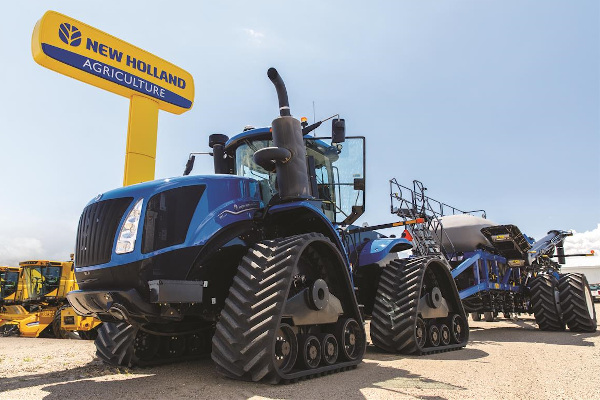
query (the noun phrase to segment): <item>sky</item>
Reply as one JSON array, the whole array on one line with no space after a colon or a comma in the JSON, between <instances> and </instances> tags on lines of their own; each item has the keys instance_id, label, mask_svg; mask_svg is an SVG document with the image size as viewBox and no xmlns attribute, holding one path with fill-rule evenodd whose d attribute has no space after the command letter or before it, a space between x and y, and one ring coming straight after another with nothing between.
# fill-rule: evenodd
<instances>
[{"instance_id":1,"label":"sky","mask_svg":"<svg viewBox=\"0 0 600 400\"><path fill-rule=\"evenodd\" d=\"M414 178L424 182L429 196L465 210L485 209L489 219L498 224L514 224L531 237L540 238L551 229L574 230L573 248L588 243L600 253L600 4L597 0L557 1L500 0L408 1L223 1L217 2L101 1L31 1L5 3L0 31L0 186L0 265L13 265L28 258L66 259L73 250L78 217L87 203L99 193L122 186L129 100L38 66L31 57L31 35L35 24L48 9L60 12L124 40L178 65L193 74L196 92L193 108L180 116L160 111L156 167L156 179L181 175L190 151L208 151L208 135L216 132L233 136L247 125L268 126L277 115L277 98L265 71L276 66L286 84L293 116L321 119L337 113L346 120L346 134L367 137L366 213L357 223L376 224L395 221L389 210L389 180L393 178L410 187ZM212 160L207 156L197 159L194 174L212 174ZM325 124L316 133L329 135Z\"/></svg>"}]
</instances>

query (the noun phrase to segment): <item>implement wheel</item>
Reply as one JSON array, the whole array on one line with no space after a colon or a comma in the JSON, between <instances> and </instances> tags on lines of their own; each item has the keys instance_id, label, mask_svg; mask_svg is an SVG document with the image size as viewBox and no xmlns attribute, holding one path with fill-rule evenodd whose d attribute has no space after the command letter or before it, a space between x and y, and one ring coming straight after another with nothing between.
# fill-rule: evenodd
<instances>
[{"instance_id":1,"label":"implement wheel","mask_svg":"<svg viewBox=\"0 0 600 400\"><path fill-rule=\"evenodd\" d=\"M540 275L532 280L530 291L531 299L531 308L540 330L551 331L563 331L565 328L565 324L562 319L558 285L555 277L551 275Z\"/></svg>"},{"instance_id":2,"label":"implement wheel","mask_svg":"<svg viewBox=\"0 0 600 400\"><path fill-rule=\"evenodd\" d=\"M571 273L563 275L558 284L560 295L560 302L565 322L571 331L578 332L595 332L597 328L597 320L592 295L585 275L577 273Z\"/></svg>"}]
</instances>

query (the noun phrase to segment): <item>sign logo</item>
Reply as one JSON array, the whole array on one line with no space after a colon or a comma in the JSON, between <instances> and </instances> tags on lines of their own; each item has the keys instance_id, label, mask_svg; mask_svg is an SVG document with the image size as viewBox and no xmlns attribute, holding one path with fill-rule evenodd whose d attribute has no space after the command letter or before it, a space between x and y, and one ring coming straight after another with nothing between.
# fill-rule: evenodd
<instances>
[{"instance_id":1,"label":"sign logo","mask_svg":"<svg viewBox=\"0 0 600 400\"><path fill-rule=\"evenodd\" d=\"M79 29L73 25L66 23L62 23L59 28L59 37L65 44L76 47L80 45L82 40L81 33Z\"/></svg>"}]
</instances>

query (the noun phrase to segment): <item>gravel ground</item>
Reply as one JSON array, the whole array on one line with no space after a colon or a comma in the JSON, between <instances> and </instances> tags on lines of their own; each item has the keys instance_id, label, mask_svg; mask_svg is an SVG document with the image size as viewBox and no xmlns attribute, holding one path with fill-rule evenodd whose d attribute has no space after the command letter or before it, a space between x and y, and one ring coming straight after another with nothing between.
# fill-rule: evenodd
<instances>
[{"instance_id":1,"label":"gravel ground","mask_svg":"<svg viewBox=\"0 0 600 400\"><path fill-rule=\"evenodd\" d=\"M15 338L0 338L0 399L49 399L94 398L108 394L113 398L144 399L206 398L253 399L263 398L316 399L471 399L600 399L600 332L589 334L538 331L534 319L526 316L513 321L505 320L491 323L470 321L471 328L469 346L463 350L422 357L399 356L382 353L369 345L364 361L357 369L289 385L274 386L229 380L216 373L211 359L143 369L119 369L105 366L94 357L95 349L92 341ZM595 305L600 316L600 304Z\"/></svg>"}]
</instances>

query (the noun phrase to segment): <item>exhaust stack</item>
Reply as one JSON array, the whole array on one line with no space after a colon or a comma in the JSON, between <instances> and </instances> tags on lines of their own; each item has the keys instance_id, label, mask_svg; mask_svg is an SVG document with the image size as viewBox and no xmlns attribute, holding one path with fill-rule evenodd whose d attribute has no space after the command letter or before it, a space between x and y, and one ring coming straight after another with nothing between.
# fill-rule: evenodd
<instances>
[{"instance_id":1,"label":"exhaust stack","mask_svg":"<svg viewBox=\"0 0 600 400\"><path fill-rule=\"evenodd\" d=\"M274 165L277 175L278 192L281 200L288 200L302 198L312 198L311 194L306 159L306 153L300 121L291 116L286 87L281 77L275 68L269 68L267 75L274 84L278 97L280 117L272 121L272 134L274 147L264 148L256 152L253 158L256 163L267 170L272 171Z\"/></svg>"}]
</instances>

